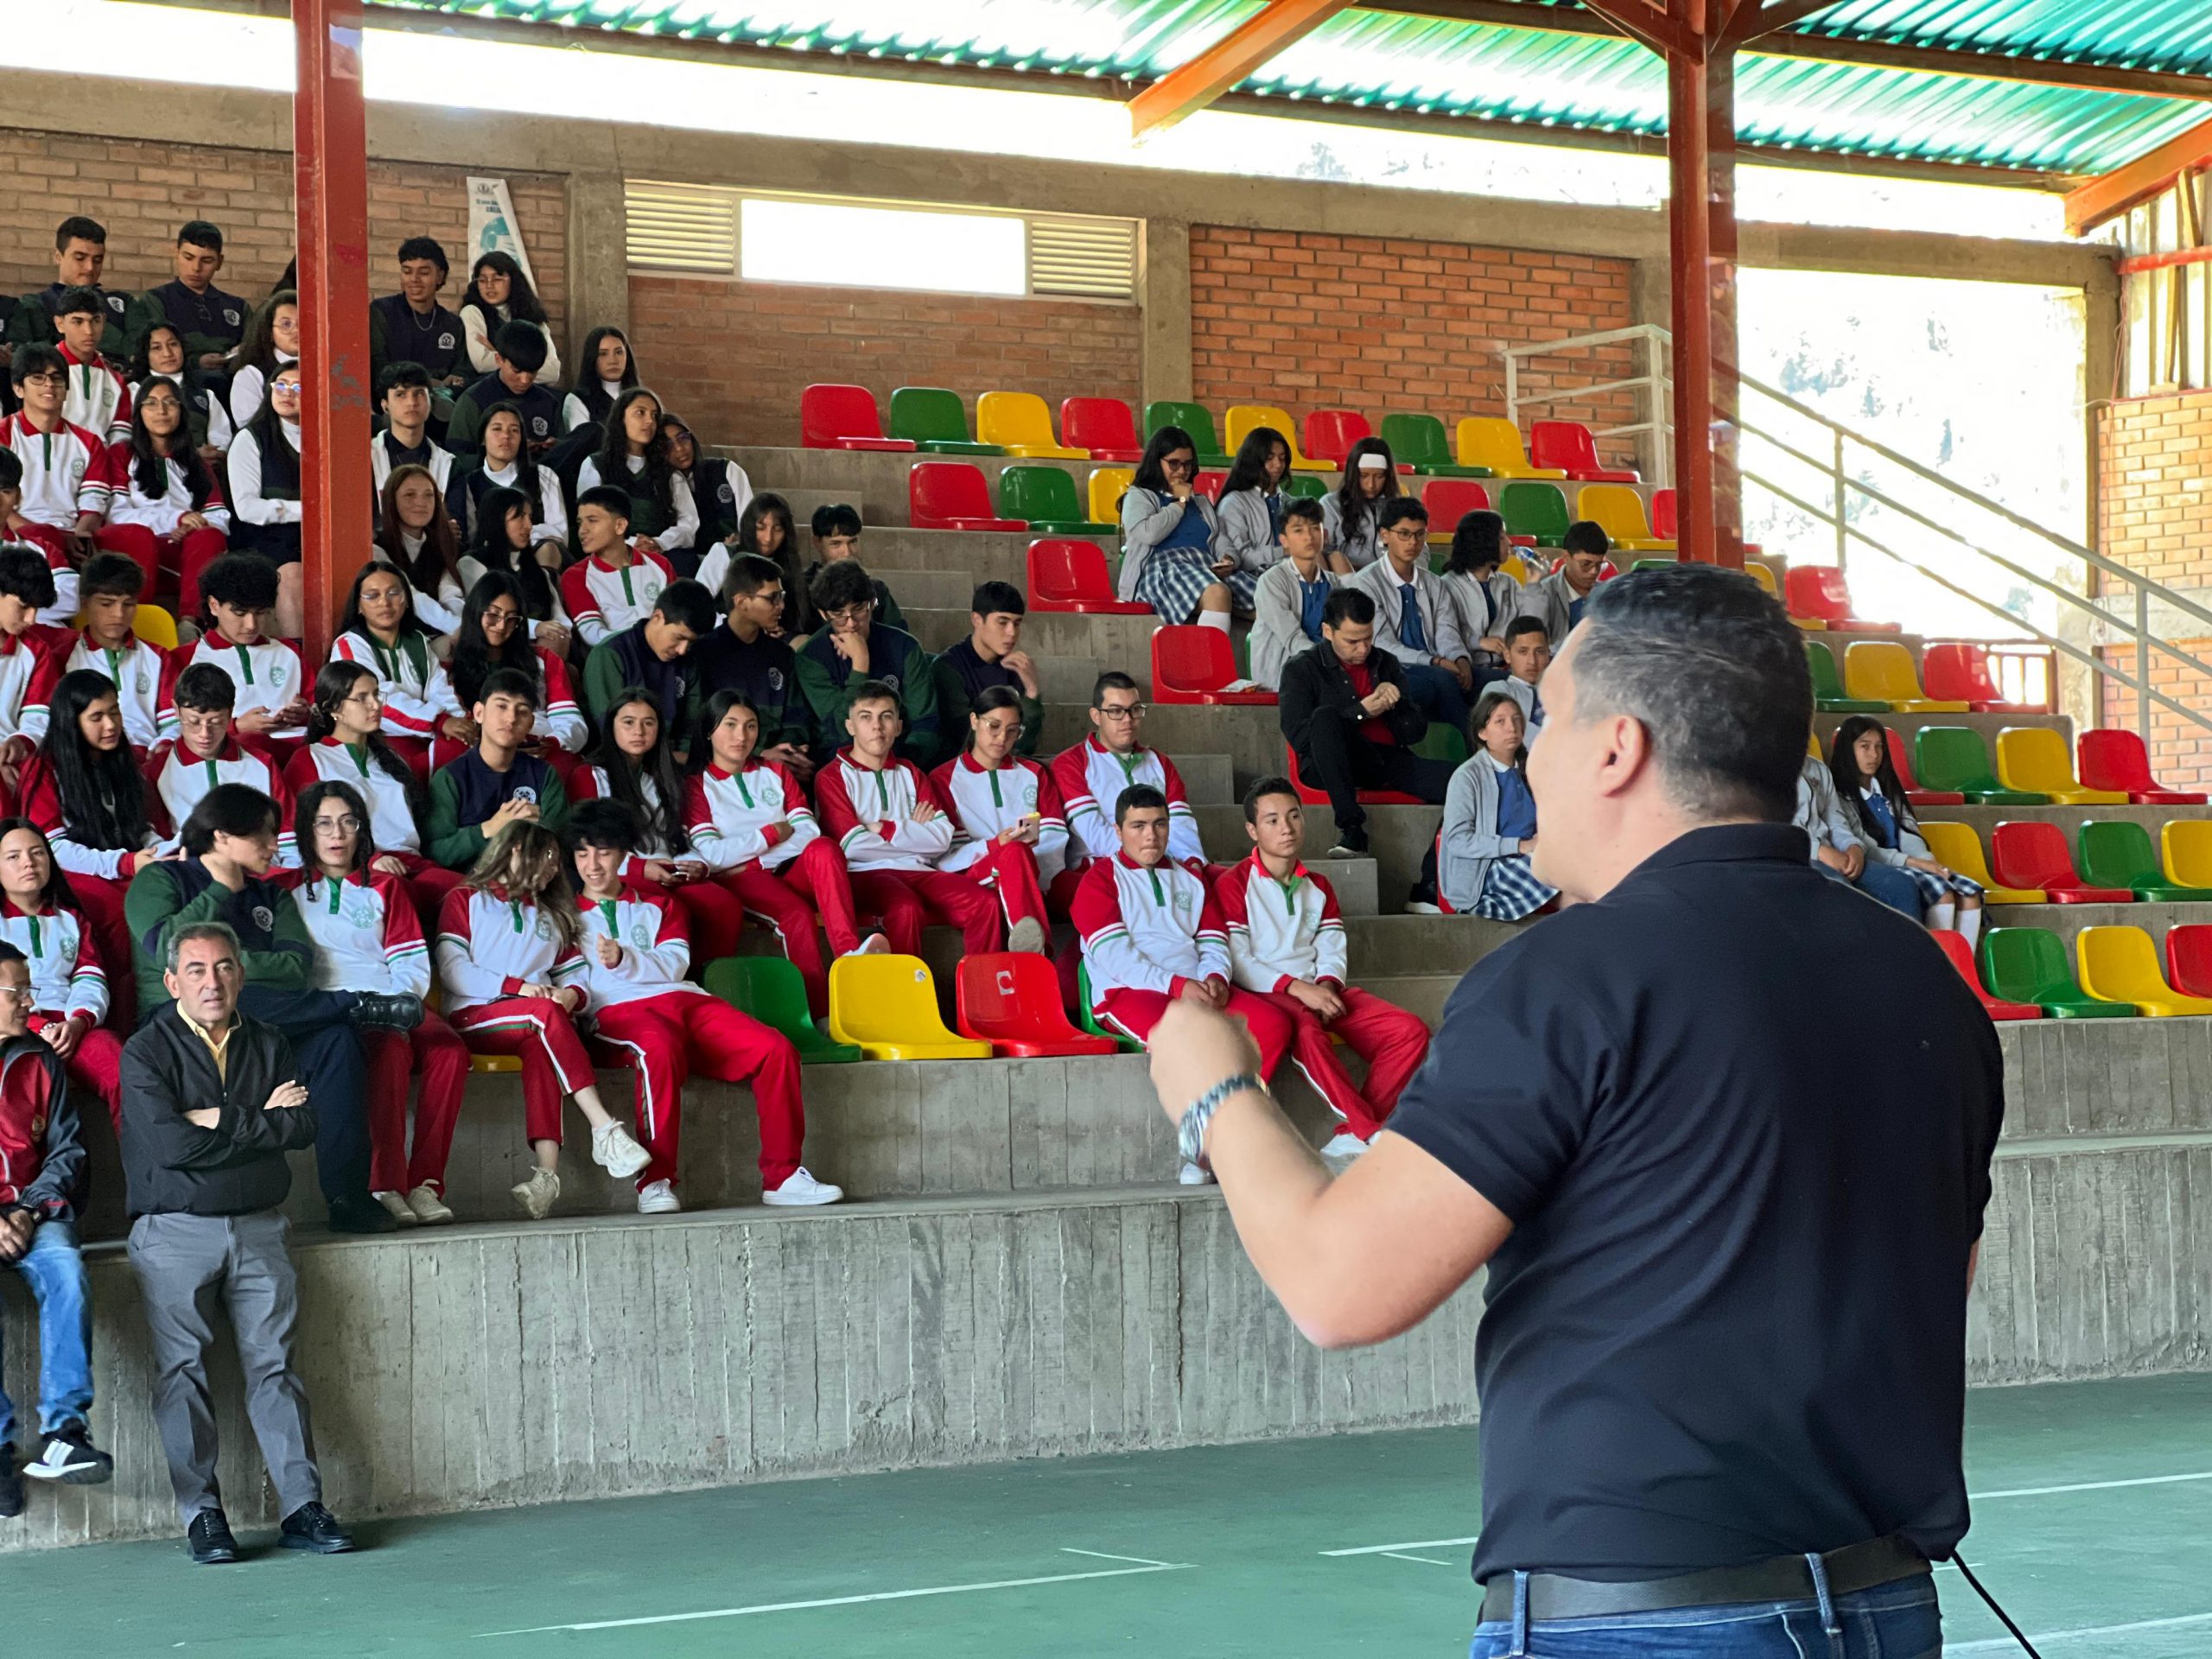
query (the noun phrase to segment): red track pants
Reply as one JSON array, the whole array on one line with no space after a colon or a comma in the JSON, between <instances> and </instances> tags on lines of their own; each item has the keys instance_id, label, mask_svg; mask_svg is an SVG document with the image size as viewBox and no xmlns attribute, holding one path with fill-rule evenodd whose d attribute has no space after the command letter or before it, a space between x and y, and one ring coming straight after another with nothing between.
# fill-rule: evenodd
<instances>
[{"instance_id":1,"label":"red track pants","mask_svg":"<svg viewBox=\"0 0 2212 1659\"><path fill-rule=\"evenodd\" d=\"M743 931L746 906L735 892L710 878L664 887L647 881L641 884L650 891L658 891L673 900L683 914L690 944L690 962L695 975L708 963L734 955Z\"/></svg>"},{"instance_id":2,"label":"red track pants","mask_svg":"<svg viewBox=\"0 0 2212 1659\"><path fill-rule=\"evenodd\" d=\"M444 896L465 883L465 874L437 866L416 852L398 851L390 854L404 864L409 894L421 922L425 938L435 945Z\"/></svg>"},{"instance_id":3,"label":"red track pants","mask_svg":"<svg viewBox=\"0 0 2212 1659\"><path fill-rule=\"evenodd\" d=\"M596 1083L594 1065L565 1007L549 998L514 997L451 1014L446 1018L473 1052L520 1056L525 1112L525 1137L531 1141L562 1140L561 1108L563 1097Z\"/></svg>"},{"instance_id":4,"label":"red track pants","mask_svg":"<svg viewBox=\"0 0 2212 1659\"><path fill-rule=\"evenodd\" d=\"M694 992L675 991L603 1007L594 1017L595 1046L613 1063L627 1063L638 1072L636 1114L640 1140L652 1159L636 1179L639 1189L656 1180L676 1179L683 1087L689 1071L723 1081L748 1083L754 1096L760 1142L760 1169L766 1189L779 1186L799 1165L804 1131L799 1058L789 1039L716 998Z\"/></svg>"},{"instance_id":5,"label":"red track pants","mask_svg":"<svg viewBox=\"0 0 2212 1659\"><path fill-rule=\"evenodd\" d=\"M370 1185L373 1192L408 1192L426 1183L442 1195L444 1178L469 1065L469 1049L440 1013L426 1008L423 1022L410 1032L365 1028L359 1032L366 1065L366 1102L371 1144ZM421 1076L411 1154L407 1147L407 1108L410 1071Z\"/></svg>"},{"instance_id":6,"label":"red track pants","mask_svg":"<svg viewBox=\"0 0 2212 1659\"><path fill-rule=\"evenodd\" d=\"M120 1065L123 1042L116 1032L102 1025L86 1032L65 1065L69 1083L93 1090L105 1104L119 1137L121 1131L120 1094ZM47 1025L61 1023L58 1019L51 1020L41 1015L34 1015L29 1023L33 1033L41 1031Z\"/></svg>"},{"instance_id":7,"label":"red track pants","mask_svg":"<svg viewBox=\"0 0 2212 1659\"><path fill-rule=\"evenodd\" d=\"M779 936L786 955L805 980L810 1013L817 1019L827 1014L827 975L814 920L817 912L833 956L846 955L860 944L852 880L840 848L825 838L818 838L773 873L753 862L715 879L714 884L735 895L745 912L761 917Z\"/></svg>"},{"instance_id":8,"label":"red track pants","mask_svg":"<svg viewBox=\"0 0 2212 1659\"><path fill-rule=\"evenodd\" d=\"M1330 1026L1287 992L1261 994L1293 1021L1294 1061L1331 1108L1360 1141L1370 1141L1394 1109L1403 1089L1427 1057L1430 1034L1421 1018L1354 987L1342 991L1347 1012ZM1370 1064L1365 1089L1356 1088L1338 1059L1331 1033L1341 1035L1348 1046Z\"/></svg>"},{"instance_id":9,"label":"red track pants","mask_svg":"<svg viewBox=\"0 0 2212 1659\"><path fill-rule=\"evenodd\" d=\"M964 954L982 954L1002 950L1007 925L1027 916L1046 920L1033 857L1026 847L997 849L990 857L963 871L873 871L853 875L854 897L862 910L879 915L894 952L918 957L924 923L931 918L963 931ZM1018 860L1002 856L1011 849L1023 855Z\"/></svg>"},{"instance_id":10,"label":"red track pants","mask_svg":"<svg viewBox=\"0 0 2212 1659\"><path fill-rule=\"evenodd\" d=\"M138 563L148 577L143 596L151 597L158 586L158 571L166 567L178 575L180 616L195 615L200 608L198 581L206 566L229 550L225 532L209 527L166 537L158 537L149 527L136 524L110 524L101 531L99 542L105 549L127 554Z\"/></svg>"},{"instance_id":11,"label":"red track pants","mask_svg":"<svg viewBox=\"0 0 2212 1659\"><path fill-rule=\"evenodd\" d=\"M67 873L70 887L92 936L109 988L110 1008L105 1024L116 1031L128 1033L137 1025L137 978L124 902L129 884L128 878L111 879L72 871Z\"/></svg>"},{"instance_id":12,"label":"red track pants","mask_svg":"<svg viewBox=\"0 0 2212 1659\"><path fill-rule=\"evenodd\" d=\"M1294 1022L1271 999L1233 987L1225 1012L1244 1021L1262 1055L1262 1077L1269 1079L1294 1045ZM1122 988L1105 993L1096 1011L1102 1022L1143 1042L1174 998L1162 992Z\"/></svg>"}]
</instances>

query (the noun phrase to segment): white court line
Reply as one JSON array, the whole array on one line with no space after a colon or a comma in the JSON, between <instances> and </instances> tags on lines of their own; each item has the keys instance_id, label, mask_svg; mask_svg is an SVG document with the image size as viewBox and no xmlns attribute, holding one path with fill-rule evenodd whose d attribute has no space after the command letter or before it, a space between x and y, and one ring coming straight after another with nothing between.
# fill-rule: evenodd
<instances>
[{"instance_id":1,"label":"white court line","mask_svg":"<svg viewBox=\"0 0 2212 1659\"><path fill-rule=\"evenodd\" d=\"M2028 1638L2038 1647L2069 1640L2212 1624L2212 1612L2036 1634ZM1945 1643L1945 1654L2018 1649L2010 1635L1999 1637L1985 1638L1962 1643Z\"/></svg>"},{"instance_id":2,"label":"white court line","mask_svg":"<svg viewBox=\"0 0 2212 1659\"><path fill-rule=\"evenodd\" d=\"M1063 1546L1061 1552L1106 1560L1135 1563L1152 1567L1167 1570L1177 1570L1179 1565L1153 1560L1148 1558L1140 1558Z\"/></svg>"},{"instance_id":3,"label":"white court line","mask_svg":"<svg viewBox=\"0 0 2212 1659\"><path fill-rule=\"evenodd\" d=\"M1416 1549L1472 1545L1478 1541L1478 1536L1471 1536L1321 1551L1317 1553L1325 1557L1346 1557L1373 1554L1389 1554L1399 1552Z\"/></svg>"},{"instance_id":4,"label":"white court line","mask_svg":"<svg viewBox=\"0 0 2212 1659\"><path fill-rule=\"evenodd\" d=\"M683 1613L565 1624L479 1633L480 1637L630 1628L932 1597L1156 1573L1193 1569L1193 1564L1149 1563L1141 1566L1077 1573L759 1605ZM1067 1549L1062 1553L1095 1555L1096 1552ZM1106 1556L1113 1560L1135 1560L1140 1558Z\"/></svg>"},{"instance_id":5,"label":"white court line","mask_svg":"<svg viewBox=\"0 0 2212 1659\"><path fill-rule=\"evenodd\" d=\"M1387 1551L1382 1553L1390 1558L1408 1561L1447 1567L1455 1567L1457 1563L1392 1551Z\"/></svg>"}]
</instances>

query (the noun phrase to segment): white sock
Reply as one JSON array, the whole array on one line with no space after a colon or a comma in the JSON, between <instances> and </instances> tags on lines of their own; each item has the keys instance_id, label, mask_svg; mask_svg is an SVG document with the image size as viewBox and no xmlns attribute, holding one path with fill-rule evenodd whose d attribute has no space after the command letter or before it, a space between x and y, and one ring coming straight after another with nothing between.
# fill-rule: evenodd
<instances>
[{"instance_id":1,"label":"white sock","mask_svg":"<svg viewBox=\"0 0 2212 1659\"><path fill-rule=\"evenodd\" d=\"M1976 944L1980 932L1985 912L1983 907L1979 906L1969 908L1961 908L1958 913L1957 930L1963 939L1971 947Z\"/></svg>"},{"instance_id":2,"label":"white sock","mask_svg":"<svg viewBox=\"0 0 2212 1659\"><path fill-rule=\"evenodd\" d=\"M1954 901L1947 899L1930 906L1924 915L1924 924L1931 931L1948 931L1953 927L1955 908Z\"/></svg>"},{"instance_id":3,"label":"white sock","mask_svg":"<svg viewBox=\"0 0 2212 1659\"><path fill-rule=\"evenodd\" d=\"M1228 611L1201 610L1198 625L1217 628L1225 637L1230 634L1231 613Z\"/></svg>"}]
</instances>

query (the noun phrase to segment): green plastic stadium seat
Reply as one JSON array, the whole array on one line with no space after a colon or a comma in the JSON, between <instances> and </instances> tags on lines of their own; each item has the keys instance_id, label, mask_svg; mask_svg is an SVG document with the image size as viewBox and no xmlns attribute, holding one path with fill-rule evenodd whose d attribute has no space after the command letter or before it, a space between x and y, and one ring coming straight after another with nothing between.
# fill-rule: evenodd
<instances>
[{"instance_id":1,"label":"green plastic stadium seat","mask_svg":"<svg viewBox=\"0 0 2212 1659\"><path fill-rule=\"evenodd\" d=\"M1233 459L1221 449L1213 416L1201 404L1159 399L1145 405L1144 428L1147 442L1163 426L1178 426L1190 435L1198 452L1198 466L1203 469L1228 469Z\"/></svg>"},{"instance_id":2,"label":"green plastic stadium seat","mask_svg":"<svg viewBox=\"0 0 2212 1659\"><path fill-rule=\"evenodd\" d=\"M2212 902L2212 889L2185 886L2171 880L2160 868L2146 827L2137 822L2089 820L2081 825L2076 845L2076 866L2085 886L2130 889L2138 900L2147 902Z\"/></svg>"},{"instance_id":3,"label":"green plastic stadium seat","mask_svg":"<svg viewBox=\"0 0 2212 1659\"><path fill-rule=\"evenodd\" d=\"M1421 739L1412 747L1412 753L1423 758L1445 761L1456 767L1468 760L1470 752L1465 738L1457 728L1447 721L1432 721Z\"/></svg>"},{"instance_id":4,"label":"green plastic stadium seat","mask_svg":"<svg viewBox=\"0 0 2212 1659\"><path fill-rule=\"evenodd\" d=\"M1280 493L1284 498L1302 498L1320 500L1330 493L1330 487L1324 478L1310 474L1293 474L1284 479L1279 487Z\"/></svg>"},{"instance_id":5,"label":"green plastic stadium seat","mask_svg":"<svg viewBox=\"0 0 2212 1659\"><path fill-rule=\"evenodd\" d=\"M857 1046L833 1042L816 1027L809 1013L804 981L797 967L782 957L738 957L721 959L708 965L702 978L706 991L788 1037L797 1047L803 1065L855 1063L862 1058Z\"/></svg>"},{"instance_id":6,"label":"green plastic stadium seat","mask_svg":"<svg viewBox=\"0 0 2212 1659\"><path fill-rule=\"evenodd\" d=\"M2048 797L2037 793L2005 789L1994 779L1986 747L1979 733L1970 728L1929 726L1920 728L1914 740L1913 771L1923 788L1961 793L1971 804L2025 805L2050 804Z\"/></svg>"},{"instance_id":7,"label":"green plastic stadium seat","mask_svg":"<svg viewBox=\"0 0 2212 1659\"><path fill-rule=\"evenodd\" d=\"M1056 465L1009 465L1000 473L997 489L997 508L1002 518L1025 519L1033 532L1045 536L1084 536L1115 534L1118 525L1084 518L1073 475Z\"/></svg>"},{"instance_id":8,"label":"green plastic stadium seat","mask_svg":"<svg viewBox=\"0 0 2212 1659\"><path fill-rule=\"evenodd\" d=\"M1395 413L1384 415L1379 434L1402 465L1409 466L1418 473L1440 477L1483 478L1493 475L1487 467L1459 465L1453 460L1446 430L1440 418L1422 413Z\"/></svg>"},{"instance_id":9,"label":"green plastic stadium seat","mask_svg":"<svg viewBox=\"0 0 2212 1659\"><path fill-rule=\"evenodd\" d=\"M1533 537L1538 546L1560 547L1571 521L1566 495L1557 486L1542 480L1510 480L1501 486L1496 496L1497 510L1504 517L1509 535Z\"/></svg>"},{"instance_id":10,"label":"green plastic stadium seat","mask_svg":"<svg viewBox=\"0 0 2212 1659\"><path fill-rule=\"evenodd\" d=\"M995 456L1006 453L1000 446L970 441L965 412L958 394L950 389L933 387L899 387L890 395L890 435L912 441L918 452L951 454Z\"/></svg>"},{"instance_id":11,"label":"green plastic stadium seat","mask_svg":"<svg viewBox=\"0 0 2212 1659\"><path fill-rule=\"evenodd\" d=\"M1980 963L1983 982L1990 993L2005 1001L2035 1004L2049 1017L2057 1019L2128 1017L2136 1012L2132 1004L2105 1001L2089 996L2075 982L2063 940L2048 929L2005 926L1986 931L1980 944Z\"/></svg>"},{"instance_id":12,"label":"green plastic stadium seat","mask_svg":"<svg viewBox=\"0 0 2212 1659\"><path fill-rule=\"evenodd\" d=\"M1804 650L1810 675L1815 709L1822 713L1886 713L1890 706L1884 701L1851 698L1843 696L1843 687L1833 655L1825 644L1807 640Z\"/></svg>"},{"instance_id":13,"label":"green plastic stadium seat","mask_svg":"<svg viewBox=\"0 0 2212 1659\"><path fill-rule=\"evenodd\" d=\"M1077 1024L1084 1032L1116 1039L1122 1052L1143 1052L1142 1044L1123 1033L1104 1027L1096 1019L1093 1011L1093 998L1086 965L1078 963L1078 995Z\"/></svg>"}]
</instances>

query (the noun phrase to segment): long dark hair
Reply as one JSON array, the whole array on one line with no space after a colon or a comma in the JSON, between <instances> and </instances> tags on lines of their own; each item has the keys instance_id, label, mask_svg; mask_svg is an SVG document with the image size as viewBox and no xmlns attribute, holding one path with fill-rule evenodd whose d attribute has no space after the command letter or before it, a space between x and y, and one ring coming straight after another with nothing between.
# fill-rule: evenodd
<instances>
[{"instance_id":1,"label":"long dark hair","mask_svg":"<svg viewBox=\"0 0 2212 1659\"><path fill-rule=\"evenodd\" d=\"M531 508L531 502L519 489L495 486L478 502L476 537L467 550L488 572L511 576L518 591L514 596L527 619L538 621L550 620L558 608L559 597L552 574L539 562L534 547L513 548L508 540L505 519L516 507Z\"/></svg>"},{"instance_id":2,"label":"long dark hair","mask_svg":"<svg viewBox=\"0 0 2212 1659\"><path fill-rule=\"evenodd\" d=\"M159 501L168 492L167 461L178 462L195 512L204 507L214 489L214 480L193 441L190 425L192 405L187 391L174 377L156 375L141 384L134 398L130 442L133 481L141 494ZM168 388L181 405L180 424L170 440L172 449L165 458L143 419L143 395L157 386Z\"/></svg>"},{"instance_id":3,"label":"long dark hair","mask_svg":"<svg viewBox=\"0 0 2212 1659\"><path fill-rule=\"evenodd\" d=\"M1198 453L1194 441L1183 428L1166 424L1154 432L1146 446L1131 480L1131 486L1164 494L1169 492L1161 459L1177 449L1190 448L1195 463Z\"/></svg>"},{"instance_id":4,"label":"long dark hair","mask_svg":"<svg viewBox=\"0 0 2212 1659\"><path fill-rule=\"evenodd\" d=\"M357 632L365 639L373 638L361 612L360 593L367 579L378 575L392 576L401 582L408 606L397 632L401 638L412 632L432 639L436 632L421 619L415 608L416 588L403 567L373 559L362 566L352 582L338 627L338 633Z\"/></svg>"},{"instance_id":5,"label":"long dark hair","mask_svg":"<svg viewBox=\"0 0 2212 1659\"><path fill-rule=\"evenodd\" d=\"M996 685L987 688L976 697L970 709L971 720L968 731L962 734L963 753L972 753L975 746L975 728L972 719L1003 709L1013 709L1020 715L1022 707L1020 696L1012 686ZM1014 758L1017 760L1020 758L1017 752Z\"/></svg>"},{"instance_id":6,"label":"long dark hair","mask_svg":"<svg viewBox=\"0 0 2212 1659\"><path fill-rule=\"evenodd\" d=\"M1395 458L1388 444L1378 436L1370 436L1355 441L1347 450L1341 482L1335 493L1338 507L1339 535L1346 542L1360 532L1371 510L1379 515L1380 503L1402 493L1399 483ZM1360 491L1358 481L1362 458L1371 454L1381 456L1385 462L1382 492L1371 504Z\"/></svg>"},{"instance_id":7,"label":"long dark hair","mask_svg":"<svg viewBox=\"0 0 2212 1659\"><path fill-rule=\"evenodd\" d=\"M79 721L85 711L103 698L118 698L116 683L95 670L77 670L63 675L54 690L44 751L54 775L64 823L72 839L89 848L135 852L144 849L152 830L147 800L148 785L126 740L110 751L94 750L85 741Z\"/></svg>"},{"instance_id":8,"label":"long dark hair","mask_svg":"<svg viewBox=\"0 0 2212 1659\"><path fill-rule=\"evenodd\" d=\"M0 841L15 830L26 830L36 836L48 854L49 867L48 880L36 896L41 910L66 909L76 912L79 906L66 872L54 855L49 838L41 826L29 817L17 815L0 818Z\"/></svg>"},{"instance_id":9,"label":"long dark hair","mask_svg":"<svg viewBox=\"0 0 2212 1659\"><path fill-rule=\"evenodd\" d=\"M1270 486L1267 467L1274 448L1282 448L1287 464L1290 454L1287 440L1274 428L1262 425L1249 431L1240 446L1224 480L1218 499L1224 502L1230 494L1240 490L1252 490L1265 493ZM1286 464L1285 479L1289 475Z\"/></svg>"},{"instance_id":10,"label":"long dark hair","mask_svg":"<svg viewBox=\"0 0 2212 1659\"><path fill-rule=\"evenodd\" d=\"M353 694L362 678L376 683L379 676L365 664L334 658L320 669L314 683L305 730L310 743L328 740L336 734L335 709ZM411 768L387 742L380 729L368 735L365 746L370 761L405 789L410 812L420 821L423 808L422 790Z\"/></svg>"},{"instance_id":11,"label":"long dark hair","mask_svg":"<svg viewBox=\"0 0 2212 1659\"><path fill-rule=\"evenodd\" d=\"M393 467L379 495L379 520L374 537L375 544L384 550L389 563L406 574L414 591L436 594L444 578L458 579L459 536L435 476L429 468L412 462ZM430 484L434 505L431 519L424 528L421 550L410 556L406 550L396 499L402 486L417 475Z\"/></svg>"},{"instance_id":12,"label":"long dark hair","mask_svg":"<svg viewBox=\"0 0 2212 1659\"><path fill-rule=\"evenodd\" d=\"M479 701L485 679L496 669L512 669L529 676L537 688L541 709L546 702L543 665L523 626L496 658L482 629L482 614L493 601L505 595L529 616L519 582L507 571L493 569L479 579L467 594L447 664L449 680L464 708L472 707Z\"/></svg>"},{"instance_id":13,"label":"long dark hair","mask_svg":"<svg viewBox=\"0 0 2212 1659\"><path fill-rule=\"evenodd\" d=\"M658 839L671 856L683 854L690 846L683 827L683 785L675 760L670 725L654 694L642 688L632 687L620 690L601 719L599 741L584 758L606 772L611 798L631 808L645 831L644 839ZM616 715L632 703L648 707L657 721L655 745L645 756L633 759L621 749L613 733ZM649 775L661 800L657 811L645 797L642 779Z\"/></svg>"},{"instance_id":14,"label":"long dark hair","mask_svg":"<svg viewBox=\"0 0 2212 1659\"><path fill-rule=\"evenodd\" d=\"M1527 720L1526 712L1510 693L1501 690L1484 691L1478 700L1469 716L1466 734L1471 752L1488 752L1479 735L1486 727L1491 715L1500 705L1510 703L1522 715L1523 728L1523 743L1516 749L1514 765L1524 768L1529 756L1526 744Z\"/></svg>"},{"instance_id":15,"label":"long dark hair","mask_svg":"<svg viewBox=\"0 0 2212 1659\"><path fill-rule=\"evenodd\" d=\"M1454 529L1451 550L1442 574L1473 575L1481 566L1502 566L1506 548L1504 519L1497 512L1478 509L1464 513Z\"/></svg>"},{"instance_id":16,"label":"long dark hair","mask_svg":"<svg viewBox=\"0 0 2212 1659\"><path fill-rule=\"evenodd\" d=\"M795 519L786 499L775 493L761 493L752 496L739 517L737 532L740 556L758 553L758 529L762 521L772 516L780 518L785 531L781 547L772 555L759 555L771 559L782 570L787 594L798 595L802 587Z\"/></svg>"},{"instance_id":17,"label":"long dark hair","mask_svg":"<svg viewBox=\"0 0 2212 1659\"><path fill-rule=\"evenodd\" d=\"M747 692L735 687L715 691L706 700L700 711L690 747L688 768L692 773L701 772L714 761L712 735L730 711L741 707L755 713L756 720L754 750L747 756L748 763L758 758L760 735L758 727L759 708Z\"/></svg>"},{"instance_id":18,"label":"long dark hair","mask_svg":"<svg viewBox=\"0 0 2212 1659\"><path fill-rule=\"evenodd\" d=\"M315 850L313 823L322 802L335 798L354 816L360 825L348 870L355 874L365 869L377 851L374 846L371 810L358 789L340 780L321 780L302 791L296 802L293 827L303 869L309 882L321 879L320 861Z\"/></svg>"},{"instance_id":19,"label":"long dark hair","mask_svg":"<svg viewBox=\"0 0 2212 1659\"><path fill-rule=\"evenodd\" d=\"M568 872L569 861L559 836L542 823L516 820L497 833L466 876L466 886L477 893L505 884L511 864L520 860L537 885L526 897L550 918L562 957L578 950L582 936L582 919Z\"/></svg>"},{"instance_id":20,"label":"long dark hair","mask_svg":"<svg viewBox=\"0 0 2212 1659\"><path fill-rule=\"evenodd\" d=\"M1832 740L1828 762L1838 797L1856 826L1879 839L1861 798L1866 783L1853 750L1859 739L1870 731L1882 733L1884 740L1880 761L1873 781L1890 808L1899 832L1917 829L1917 823L1890 751L1887 728L1878 720L1860 714L1846 719L1839 726Z\"/></svg>"},{"instance_id":21,"label":"long dark hair","mask_svg":"<svg viewBox=\"0 0 2212 1659\"><path fill-rule=\"evenodd\" d=\"M516 259L503 250L492 250L480 254L471 266L469 281L460 304L476 304L490 320L496 320L500 315L498 308L483 299L477 284L477 274L487 265L505 274L511 284L506 312L510 319L543 326L548 319L530 280Z\"/></svg>"},{"instance_id":22,"label":"long dark hair","mask_svg":"<svg viewBox=\"0 0 2212 1659\"><path fill-rule=\"evenodd\" d=\"M272 294L250 317L238 346L229 354L226 367L232 374L247 366L259 368L265 378L272 376L278 365L273 333L273 318L279 305L289 304L298 308L301 302L296 290L287 286Z\"/></svg>"},{"instance_id":23,"label":"long dark hair","mask_svg":"<svg viewBox=\"0 0 2212 1659\"><path fill-rule=\"evenodd\" d=\"M492 418L503 413L513 415L520 429L521 442L513 463L517 480L513 487L524 495L534 524L543 521L543 480L530 446L529 423L518 403L512 399L500 399L485 410L481 429L488 427Z\"/></svg>"},{"instance_id":24,"label":"long dark hair","mask_svg":"<svg viewBox=\"0 0 2212 1659\"><path fill-rule=\"evenodd\" d=\"M623 329L606 325L591 329L586 335L569 391L583 403L592 420L605 423L613 405L613 399L604 391L597 367L600 346L610 336L622 341L626 353L625 369L618 385L626 391L640 384L634 347Z\"/></svg>"},{"instance_id":25,"label":"long dark hair","mask_svg":"<svg viewBox=\"0 0 2212 1659\"><path fill-rule=\"evenodd\" d=\"M655 410L654 431L643 453L644 470L642 480L645 492L672 524L676 512L673 491L674 469L671 461L666 434L660 419L664 406L650 388L632 385L616 399L605 420L603 445L595 459L600 484L633 493L625 417L632 404L650 400Z\"/></svg>"}]
</instances>

